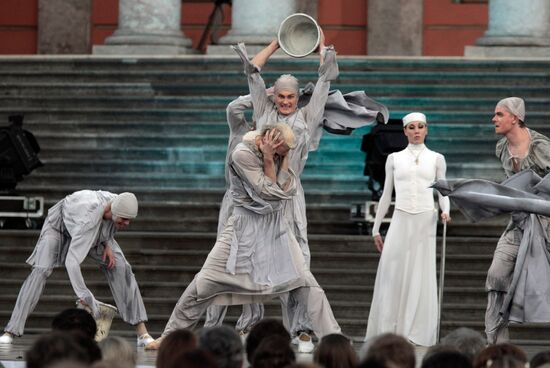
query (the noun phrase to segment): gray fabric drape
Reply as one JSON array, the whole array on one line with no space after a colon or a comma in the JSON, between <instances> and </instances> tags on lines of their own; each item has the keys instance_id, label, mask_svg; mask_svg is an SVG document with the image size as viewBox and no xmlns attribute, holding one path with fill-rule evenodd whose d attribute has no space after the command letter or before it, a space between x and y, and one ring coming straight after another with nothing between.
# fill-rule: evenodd
<instances>
[{"instance_id":1,"label":"gray fabric drape","mask_svg":"<svg viewBox=\"0 0 550 368\"><path fill-rule=\"evenodd\" d=\"M548 221L546 217L550 216L550 174L542 178L530 169L518 173L499 184L480 179L450 181L439 180L432 186L442 194L448 196L467 218L474 222L505 213L512 213L512 222L508 227L515 227L521 230L522 236L511 282L499 313L505 321L524 322L550 322L550 254L548 250L549 236Z\"/></svg>"}]
</instances>

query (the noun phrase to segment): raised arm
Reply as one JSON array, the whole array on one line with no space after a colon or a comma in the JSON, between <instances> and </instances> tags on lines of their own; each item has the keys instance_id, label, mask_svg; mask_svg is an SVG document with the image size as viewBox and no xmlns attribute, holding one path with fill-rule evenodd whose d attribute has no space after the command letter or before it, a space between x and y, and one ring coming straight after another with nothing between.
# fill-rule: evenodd
<instances>
[{"instance_id":1,"label":"raised arm","mask_svg":"<svg viewBox=\"0 0 550 368\"><path fill-rule=\"evenodd\" d=\"M266 85L259 72L269 57L275 51L272 50L274 41L261 51L251 60L249 60L244 43L240 43L232 47L242 60L244 67L244 72L247 77L247 79L254 109L254 116L258 126L255 128L261 129L262 121L259 119L268 109L273 107L273 104L268 97L266 90Z\"/></svg>"},{"instance_id":2,"label":"raised arm","mask_svg":"<svg viewBox=\"0 0 550 368\"><path fill-rule=\"evenodd\" d=\"M241 96L234 100L229 103L226 109L227 122L231 131L234 132L239 130L244 127L248 128L248 126L245 117L245 111L252 108L252 99L250 94L245 96Z\"/></svg>"},{"instance_id":3,"label":"raised arm","mask_svg":"<svg viewBox=\"0 0 550 368\"><path fill-rule=\"evenodd\" d=\"M260 69L265 65L270 57L279 49L279 45L277 39L274 39L271 43L255 55L252 59L251 63Z\"/></svg>"},{"instance_id":4,"label":"raised arm","mask_svg":"<svg viewBox=\"0 0 550 368\"><path fill-rule=\"evenodd\" d=\"M319 77L312 94L310 101L302 110L303 111L311 138L310 150L316 150L319 142L322 131L322 121L325 105L327 101L331 81L337 78L339 73L335 49L331 46L326 47L324 44L324 37L322 37L323 42L320 46L320 58Z\"/></svg>"}]
</instances>

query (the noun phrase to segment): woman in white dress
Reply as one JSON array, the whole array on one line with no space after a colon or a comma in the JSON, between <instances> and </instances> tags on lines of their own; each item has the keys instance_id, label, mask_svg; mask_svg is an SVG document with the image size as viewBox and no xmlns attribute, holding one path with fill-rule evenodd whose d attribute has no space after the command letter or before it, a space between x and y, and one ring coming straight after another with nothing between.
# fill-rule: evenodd
<instances>
[{"instance_id":1,"label":"woman in white dress","mask_svg":"<svg viewBox=\"0 0 550 368\"><path fill-rule=\"evenodd\" d=\"M414 112L403 117L404 132L409 142L408 146L403 150L389 155L385 167L386 176L383 193L377 211L373 228L374 243L377 249L381 253L367 327L366 340L383 333L391 332L404 336L417 345L430 346L436 343L438 312L436 269L436 229L438 213L434 203L434 192L429 186L436 180L445 178L446 164L443 155L430 150L423 144L428 131L425 114ZM389 208L394 188L396 193L395 208L385 240L379 233L381 222ZM450 208L449 199L438 194L442 221L450 222L449 212Z\"/></svg>"}]
</instances>

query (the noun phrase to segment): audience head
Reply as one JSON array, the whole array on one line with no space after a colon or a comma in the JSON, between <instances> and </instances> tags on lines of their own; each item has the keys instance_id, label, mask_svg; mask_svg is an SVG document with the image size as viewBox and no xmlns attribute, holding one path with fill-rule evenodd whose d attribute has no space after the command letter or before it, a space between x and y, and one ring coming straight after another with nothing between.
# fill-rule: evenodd
<instances>
[{"instance_id":1,"label":"audience head","mask_svg":"<svg viewBox=\"0 0 550 368\"><path fill-rule=\"evenodd\" d=\"M134 368L137 362L137 356L134 347L126 340L117 336L109 336L99 343L102 354L103 360L115 363L117 366L125 368Z\"/></svg>"},{"instance_id":2,"label":"audience head","mask_svg":"<svg viewBox=\"0 0 550 368\"><path fill-rule=\"evenodd\" d=\"M453 347L466 356L473 362L474 357L482 350L485 348L486 342L485 338L478 332L469 328L462 327L452 331L441 340L441 345L445 345Z\"/></svg>"},{"instance_id":3,"label":"audience head","mask_svg":"<svg viewBox=\"0 0 550 368\"><path fill-rule=\"evenodd\" d=\"M468 357L461 353L457 351L449 351L443 351L435 352L423 360L421 368L472 368L472 362Z\"/></svg>"},{"instance_id":4,"label":"audience head","mask_svg":"<svg viewBox=\"0 0 550 368\"><path fill-rule=\"evenodd\" d=\"M315 350L313 358L314 362L326 368L355 368L358 362L357 354L353 348L350 340L346 337L340 334L330 334L323 337Z\"/></svg>"},{"instance_id":5,"label":"audience head","mask_svg":"<svg viewBox=\"0 0 550 368\"><path fill-rule=\"evenodd\" d=\"M172 332L162 339L157 355L156 364L156 368L166 368L174 365L176 355L196 349L197 345L197 340L195 335L190 330L180 329Z\"/></svg>"},{"instance_id":6,"label":"audience head","mask_svg":"<svg viewBox=\"0 0 550 368\"><path fill-rule=\"evenodd\" d=\"M252 362L253 355L260 344L264 338L272 336L278 336L283 338L290 344L291 339L290 335L286 329L280 321L273 319L262 319L252 328L246 340L246 353L248 362Z\"/></svg>"},{"instance_id":7,"label":"audience head","mask_svg":"<svg viewBox=\"0 0 550 368\"><path fill-rule=\"evenodd\" d=\"M198 348L193 349L185 351L181 351L174 354L171 359L166 366L166 368L218 368L215 358L209 352L204 349Z\"/></svg>"},{"instance_id":8,"label":"audience head","mask_svg":"<svg viewBox=\"0 0 550 368\"><path fill-rule=\"evenodd\" d=\"M530 360L529 367L530 368L536 368L545 364L550 364L550 351L542 351L533 356L534 357Z\"/></svg>"},{"instance_id":9,"label":"audience head","mask_svg":"<svg viewBox=\"0 0 550 368\"><path fill-rule=\"evenodd\" d=\"M489 346L482 350L474 359L473 364L474 368L485 368L491 366L500 358L505 356L510 357L523 363L524 364L528 362L527 357L524 351L518 347L514 345L507 343L502 343Z\"/></svg>"},{"instance_id":10,"label":"audience head","mask_svg":"<svg viewBox=\"0 0 550 368\"><path fill-rule=\"evenodd\" d=\"M38 338L26 353L25 357L27 368L43 368L52 364L64 361L73 361L82 363L88 365L101 358L101 353L95 341L79 333L67 333L58 331L54 331Z\"/></svg>"},{"instance_id":11,"label":"audience head","mask_svg":"<svg viewBox=\"0 0 550 368\"><path fill-rule=\"evenodd\" d=\"M440 344L435 344L437 345L430 346L425 353L422 358L422 365L428 358L437 353L444 352L458 352L458 350L454 347L448 345Z\"/></svg>"},{"instance_id":12,"label":"audience head","mask_svg":"<svg viewBox=\"0 0 550 368\"><path fill-rule=\"evenodd\" d=\"M284 368L295 362L295 356L294 352L290 346L290 339L280 336L270 336L263 339L255 351L252 358L251 366L255 368Z\"/></svg>"},{"instance_id":13,"label":"audience head","mask_svg":"<svg viewBox=\"0 0 550 368\"><path fill-rule=\"evenodd\" d=\"M79 331L88 337L94 339L97 330L97 326L95 321L91 314L83 309L75 308L69 308L56 315L52 321L52 330L57 331Z\"/></svg>"},{"instance_id":14,"label":"audience head","mask_svg":"<svg viewBox=\"0 0 550 368\"><path fill-rule=\"evenodd\" d=\"M366 352L362 360L366 361L368 360L371 365L377 363L383 366L395 366L405 368L415 368L416 358L414 348L404 337L391 333L385 333L373 338L365 344Z\"/></svg>"},{"instance_id":15,"label":"audience head","mask_svg":"<svg viewBox=\"0 0 550 368\"><path fill-rule=\"evenodd\" d=\"M238 368L242 367L244 358L244 349L240 337L234 329L227 326L217 326L219 327L206 328L202 330L199 335L199 346L211 353L216 360L219 368Z\"/></svg>"}]
</instances>

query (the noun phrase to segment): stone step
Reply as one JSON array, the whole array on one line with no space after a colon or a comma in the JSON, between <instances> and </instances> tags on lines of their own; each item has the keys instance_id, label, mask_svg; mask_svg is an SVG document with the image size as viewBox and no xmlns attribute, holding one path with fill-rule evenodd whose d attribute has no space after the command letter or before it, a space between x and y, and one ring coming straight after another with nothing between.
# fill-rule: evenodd
<instances>
[{"instance_id":1,"label":"stone step","mask_svg":"<svg viewBox=\"0 0 550 368\"><path fill-rule=\"evenodd\" d=\"M312 263L312 271L321 286L329 285L336 280L338 284L353 285L366 285L371 284L375 281L376 268L368 269L364 267L355 269L345 268L336 268L318 267ZM192 280L194 276L200 269L200 265L195 266L186 264L177 266L153 265L131 265L139 285L142 280L149 280L153 274L156 280L169 280L186 285ZM475 270L466 272L461 270L454 271L450 270L445 272L445 288L458 285L474 285L473 288L483 286L486 275L486 270L481 271ZM1 278L15 278L23 280L28 276L30 268L20 263L16 264L8 262L0 262L1 267L0 274ZM104 276L99 271L97 265L87 262L81 266L86 281L95 281L104 280ZM56 269L50 278L52 280L59 280L68 279L64 269ZM458 287L464 288L467 286L459 286Z\"/></svg>"},{"instance_id":2,"label":"stone step","mask_svg":"<svg viewBox=\"0 0 550 368\"><path fill-rule=\"evenodd\" d=\"M158 250L209 250L214 245L216 238L215 232L208 233L196 232L142 232L130 225L130 231L121 231L116 234L116 239L125 251L131 250L138 251L145 249ZM312 253L321 252L368 253L377 254L371 236L365 235L326 235L315 233L309 233L308 240ZM448 236L446 240L446 255L468 255L473 256L482 255L492 255L499 237L454 237ZM26 248L30 251L34 247L39 236L39 230L1 230L0 235L0 249L7 247L17 247ZM437 251L439 252L441 236L437 240Z\"/></svg>"},{"instance_id":3,"label":"stone step","mask_svg":"<svg viewBox=\"0 0 550 368\"><path fill-rule=\"evenodd\" d=\"M174 267L182 264L199 267L203 264L213 244L209 247L198 250L196 246L181 250L169 250L148 248L144 249L124 249L124 256L132 266L165 266ZM374 247L366 248L363 252L327 251L318 250L312 243L311 252L312 267L323 269L347 269L360 270L364 268L374 270L378 268L379 255L374 251ZM473 271L485 271L489 268L492 258L492 254L479 254L469 255L446 253L446 270L455 271L466 269ZM31 254L34 247L24 247L19 244L3 244L3 249L0 255L0 262L7 262L12 260L18 264L23 264L27 257Z\"/></svg>"},{"instance_id":4,"label":"stone step","mask_svg":"<svg viewBox=\"0 0 550 368\"><path fill-rule=\"evenodd\" d=\"M226 156L226 147L202 147L142 148L138 147L123 149L112 148L108 149L90 148L82 149L76 148L54 148L44 147L39 154L40 160L47 166L43 169L48 169L49 163L61 163L65 162L69 163L93 160L109 162L126 162L130 164L142 162L160 162L164 164L186 161L200 163L225 162ZM479 147L479 152L474 152L456 145L446 147L438 152L444 154L447 164L462 164L466 162L480 162L492 164L499 161L494 155L494 147ZM310 152L306 166L308 167L310 162L315 163L326 163L331 164L336 162L340 163L344 160L359 164L364 165L365 155L357 151L355 144L352 148L357 154L352 156L350 147L322 148L318 151Z\"/></svg>"},{"instance_id":5,"label":"stone step","mask_svg":"<svg viewBox=\"0 0 550 368\"><path fill-rule=\"evenodd\" d=\"M16 108L17 112L25 115L27 120L78 120L85 116L87 120L96 121L102 119L122 121L130 120L134 121L146 119L151 120L184 122L209 121L226 122L225 110L221 109L177 108L120 108L112 107L80 108L63 106L65 107L26 107ZM431 110L422 110L433 121L450 124L467 122L469 124L476 123L480 124L485 123L490 125L490 119L492 115L492 109L488 111L474 111L457 109L445 111ZM538 124L543 124L550 115L549 111L536 111L529 114L529 121ZM1 106L0 111L0 117L6 117L14 112L14 107ZM397 110L393 108L391 117L400 118L409 113L410 109Z\"/></svg>"},{"instance_id":6,"label":"stone step","mask_svg":"<svg viewBox=\"0 0 550 368\"><path fill-rule=\"evenodd\" d=\"M142 200L151 201L176 201L180 203L213 203L217 204L221 203L225 190L224 188L218 188L214 189L202 188L195 189L189 188L155 188L135 185L133 191L141 202ZM329 192L322 190L310 190L305 193L307 203L332 203L336 204L363 203L370 198L370 193L366 187L362 190L358 191L339 191L337 190ZM43 196L54 200L58 200L69 194L81 189L83 187L70 183L53 187L51 186L31 186L27 185L27 181L23 181L17 187L19 193L31 196ZM118 186L104 185L100 188L115 193L119 193L127 190L127 188Z\"/></svg>"},{"instance_id":7,"label":"stone step","mask_svg":"<svg viewBox=\"0 0 550 368\"><path fill-rule=\"evenodd\" d=\"M88 55L50 55L43 57L31 56L7 56L0 59L0 72L26 71L30 73L75 72L101 72L110 71L114 73L142 71L165 73L169 71L176 72L196 70L209 71L236 71L242 69L242 63L235 55L227 56L195 55L160 57L141 56L105 57L96 57ZM435 72L456 73L458 69L460 72L507 73L517 72L522 73L547 73L550 67L550 62L546 60L457 58L447 58L443 57L431 58L422 57L392 58L386 58L359 56L346 56L338 55L338 61L340 69L366 72L381 71L405 71L418 72L419 70ZM298 59L294 59L274 55L270 60L265 70L315 71L319 64L318 58L314 56Z\"/></svg>"},{"instance_id":8,"label":"stone step","mask_svg":"<svg viewBox=\"0 0 550 368\"><path fill-rule=\"evenodd\" d=\"M115 95L108 93L100 94L93 96L66 93L57 95L51 93L46 89L35 95L21 95L5 87L0 89L2 93L0 97L0 105L16 108L38 109L40 108L51 109L67 107L87 109L102 108L116 108L121 110L138 108L159 109L215 109L223 111L232 98L227 96L207 96L203 97L187 96L140 95L127 94ZM381 96L376 99L387 106L391 110L406 110L455 111L467 105L469 111L485 113L493 111L495 103L495 98L451 98L435 96L425 97L389 97ZM526 101L530 113L543 112L550 99L547 98L531 98ZM86 89L84 93L90 93ZM122 91L126 90L118 88Z\"/></svg>"},{"instance_id":9,"label":"stone step","mask_svg":"<svg viewBox=\"0 0 550 368\"><path fill-rule=\"evenodd\" d=\"M132 83L149 81L160 84L166 83L215 84L219 83L238 84L246 84L246 80L239 66L231 70L217 70L215 74L210 71L190 70L165 71L142 68L138 70L99 70L89 71L85 70L39 71L31 71L13 70L4 72L0 70L0 78L7 83L15 83L19 81L48 82L54 82L69 81L78 83L93 82L106 82L115 80L125 83ZM524 72L450 71L438 72L433 70L417 71L352 71L347 69L345 65L340 65L340 74L336 84L364 83L375 84L407 83L414 84L454 84L459 83L463 85L540 85L547 84L550 79L550 72ZM318 79L317 67L309 70L293 70L293 74L303 83L310 81L314 82ZM263 78L269 83L274 81L281 74L281 70L266 67L262 72Z\"/></svg>"}]
</instances>

